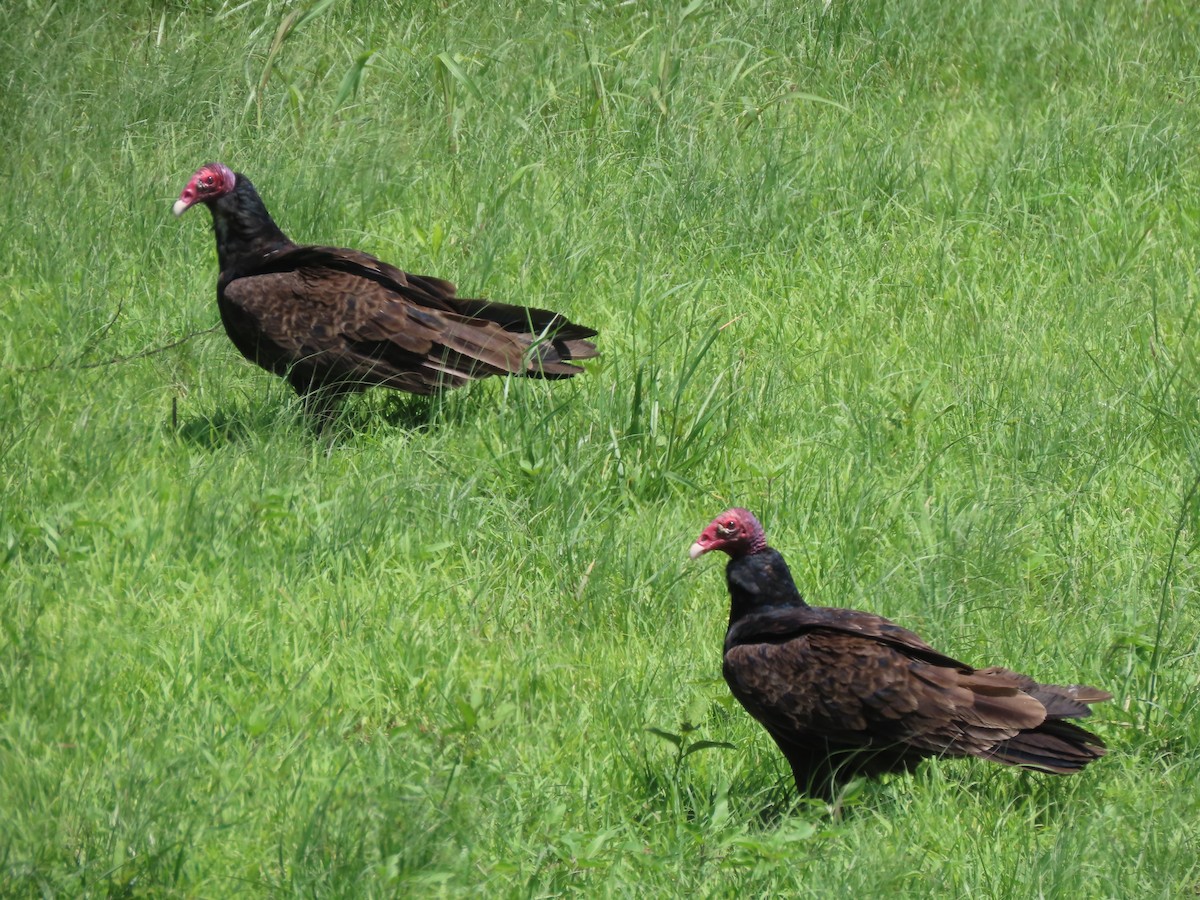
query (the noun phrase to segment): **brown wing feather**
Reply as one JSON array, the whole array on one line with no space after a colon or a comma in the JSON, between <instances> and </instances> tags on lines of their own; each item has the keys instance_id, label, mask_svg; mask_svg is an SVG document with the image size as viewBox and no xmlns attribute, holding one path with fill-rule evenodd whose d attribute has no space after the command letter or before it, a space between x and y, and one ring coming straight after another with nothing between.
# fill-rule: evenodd
<instances>
[{"instance_id":1,"label":"brown wing feather","mask_svg":"<svg viewBox=\"0 0 1200 900\"><path fill-rule=\"evenodd\" d=\"M802 606L791 608L781 615L778 611L746 615L731 626L726 636L726 648L742 641L784 641L808 632L838 633L865 638L874 643L893 648L903 654L935 664L966 669L970 667L936 650L914 633L881 616L850 609Z\"/></svg>"},{"instance_id":2,"label":"brown wing feather","mask_svg":"<svg viewBox=\"0 0 1200 900\"><path fill-rule=\"evenodd\" d=\"M596 355L594 346L581 338L595 333L544 310L528 309L526 320L531 328L549 329L561 322L565 335L544 341L541 332L521 330L520 307L457 299L453 283L426 276L412 276L362 252L322 247L294 247L269 256L254 271L218 285L223 319L232 339L247 358L288 377L301 393L335 384L343 392L378 384L423 394L487 375L506 373L566 377L582 370L568 361ZM471 314L494 308L493 316Z\"/></svg>"},{"instance_id":3,"label":"brown wing feather","mask_svg":"<svg viewBox=\"0 0 1200 900\"><path fill-rule=\"evenodd\" d=\"M919 661L889 646L851 635L818 632L781 644L752 644L732 648L726 655L726 668L733 691L760 721L770 719L775 730L815 734L845 742L901 741L932 753L969 754L984 732L993 743L1041 723L1045 717L1044 707L1010 681Z\"/></svg>"},{"instance_id":4,"label":"brown wing feather","mask_svg":"<svg viewBox=\"0 0 1200 900\"><path fill-rule=\"evenodd\" d=\"M1105 692L1083 686L1042 685L1023 675L999 667L978 671L939 654L914 635L880 617L837 610L824 628L825 610L806 609L787 616L765 617L751 639L726 644L724 675L735 697L769 732L789 760L800 789L827 793L830 785L850 775L903 771L929 756L976 756L1056 773L1074 771L1103 754L1103 744L1092 734L1056 717L1086 715L1088 703L1108 698ZM791 620L791 637L783 622Z\"/></svg>"}]
</instances>

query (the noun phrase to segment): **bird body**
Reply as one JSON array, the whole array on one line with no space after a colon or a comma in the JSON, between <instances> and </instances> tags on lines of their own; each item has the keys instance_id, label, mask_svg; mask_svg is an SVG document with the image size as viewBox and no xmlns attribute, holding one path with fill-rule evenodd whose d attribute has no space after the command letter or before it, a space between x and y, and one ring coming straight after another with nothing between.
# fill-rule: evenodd
<instances>
[{"instance_id":1,"label":"bird body","mask_svg":"<svg viewBox=\"0 0 1200 900\"><path fill-rule=\"evenodd\" d=\"M733 509L715 519L692 547L693 558L716 548L731 554L725 573L732 606L724 645L723 674L734 696L769 733L788 760L800 791L826 795L853 776L908 771L929 756L972 756L1056 774L1071 774L1105 753L1103 741L1067 719L1089 716L1089 704L1110 699L1109 693L1082 685L1048 685L1002 667L976 669L937 651L915 634L880 616L854 610L808 606L796 588L782 555L767 545L758 521L747 510Z\"/></svg>"},{"instance_id":2,"label":"bird body","mask_svg":"<svg viewBox=\"0 0 1200 900\"><path fill-rule=\"evenodd\" d=\"M199 168L172 209L178 216L199 201L212 212L219 267L217 298L222 322L232 342L247 359L287 379L318 419L328 418L341 396L377 385L416 394L429 394L491 374L517 374L550 379L570 377L583 371L576 361L595 357L594 330L573 323L552 311L457 297L454 284L438 278L408 274L365 253L348 249L294 244L275 224L249 179L216 162Z\"/></svg>"}]
</instances>

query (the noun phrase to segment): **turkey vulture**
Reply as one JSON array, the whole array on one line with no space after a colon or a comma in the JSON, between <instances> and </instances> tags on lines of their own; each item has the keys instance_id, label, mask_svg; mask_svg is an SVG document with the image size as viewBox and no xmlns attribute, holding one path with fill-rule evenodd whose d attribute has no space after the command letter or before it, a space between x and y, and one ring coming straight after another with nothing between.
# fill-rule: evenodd
<instances>
[{"instance_id":1,"label":"turkey vulture","mask_svg":"<svg viewBox=\"0 0 1200 900\"><path fill-rule=\"evenodd\" d=\"M358 250L294 244L275 224L249 179L219 163L208 163L196 171L172 208L177 217L198 202L207 205L212 215L219 262L217 298L223 325L237 349L250 361L287 379L321 425L328 420L342 396L377 385L417 394L430 394L483 376L506 373L553 379L570 377L584 370L572 361L595 357L594 331L551 311L457 297L454 284L437 278L408 274Z\"/></svg>"},{"instance_id":2,"label":"turkey vulture","mask_svg":"<svg viewBox=\"0 0 1200 900\"><path fill-rule=\"evenodd\" d=\"M1084 685L1052 686L998 666L978 670L936 651L916 635L877 615L848 609L811 607L804 602L780 553L768 545L760 522L746 509L733 508L712 520L689 550L691 559L716 549L730 555L725 574L732 603L723 654L723 674L735 698L766 728L789 762L799 791L829 798L840 784L855 776L908 771L925 758L973 756L1055 774L1072 774L1106 753L1101 738L1066 720L1090 715L1089 704L1110 699L1110 693Z\"/></svg>"}]
</instances>

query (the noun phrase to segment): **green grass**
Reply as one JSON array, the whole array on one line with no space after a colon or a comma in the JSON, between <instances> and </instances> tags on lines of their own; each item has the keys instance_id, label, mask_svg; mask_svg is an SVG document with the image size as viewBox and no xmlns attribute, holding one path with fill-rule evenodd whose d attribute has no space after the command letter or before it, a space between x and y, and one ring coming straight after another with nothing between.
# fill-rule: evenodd
<instances>
[{"instance_id":1,"label":"green grass","mask_svg":"<svg viewBox=\"0 0 1200 900\"><path fill-rule=\"evenodd\" d=\"M1200 175L1200 14L1185 2L862 2L730 4L331 3L14 3L0 10L0 894L18 896L427 895L1183 897L1200 886L1200 739L1197 601ZM838 810L795 799L780 756L719 680L727 600L718 561L685 562L685 549L712 516L733 503L756 510L812 602L870 609L899 620L954 656L1113 690L1093 721L1112 753L1077 777L1055 780L966 760L928 765L913 777L867 784ZM205 212L173 220L169 207L193 169L214 158L249 174L293 239L360 247L402 267L454 279L464 293L552 308L600 329L603 358L573 382L489 381L429 402L374 393L352 401L336 441L314 439L285 383L243 362L215 324L215 254ZM687 755L650 728L698 741L728 742Z\"/></svg>"}]
</instances>

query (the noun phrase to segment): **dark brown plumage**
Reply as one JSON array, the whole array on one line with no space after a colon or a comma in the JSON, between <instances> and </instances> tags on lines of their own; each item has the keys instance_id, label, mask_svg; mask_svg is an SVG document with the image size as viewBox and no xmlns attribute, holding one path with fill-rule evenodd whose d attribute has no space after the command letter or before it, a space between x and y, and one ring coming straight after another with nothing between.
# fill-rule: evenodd
<instances>
[{"instance_id":1,"label":"dark brown plumage","mask_svg":"<svg viewBox=\"0 0 1200 900\"><path fill-rule=\"evenodd\" d=\"M907 771L929 756L971 756L1056 774L1072 774L1106 753L1100 738L1067 720L1090 716L1089 704L1110 699L1110 693L1082 685L1049 685L1001 667L976 669L936 651L916 635L877 615L846 609L809 607L798 592L783 557L768 545L759 522L745 509L730 509L714 519L690 549L692 559L715 549L730 554L726 575L732 606L724 647L723 674L734 696L767 730L787 758L800 792L830 796L838 785L854 776Z\"/></svg>"},{"instance_id":2,"label":"dark brown plumage","mask_svg":"<svg viewBox=\"0 0 1200 900\"><path fill-rule=\"evenodd\" d=\"M249 179L216 162L199 168L172 209L179 216L198 201L212 212L220 268L217 296L222 321L231 340L247 359L286 379L304 400L306 409L324 422L342 396L376 385L417 394L428 394L488 375L515 374L554 379L570 377L584 370L574 362L597 356L596 347L588 339L597 333L550 311L458 297L454 284L436 278L409 274L356 250L293 244L274 223Z\"/></svg>"}]
</instances>

